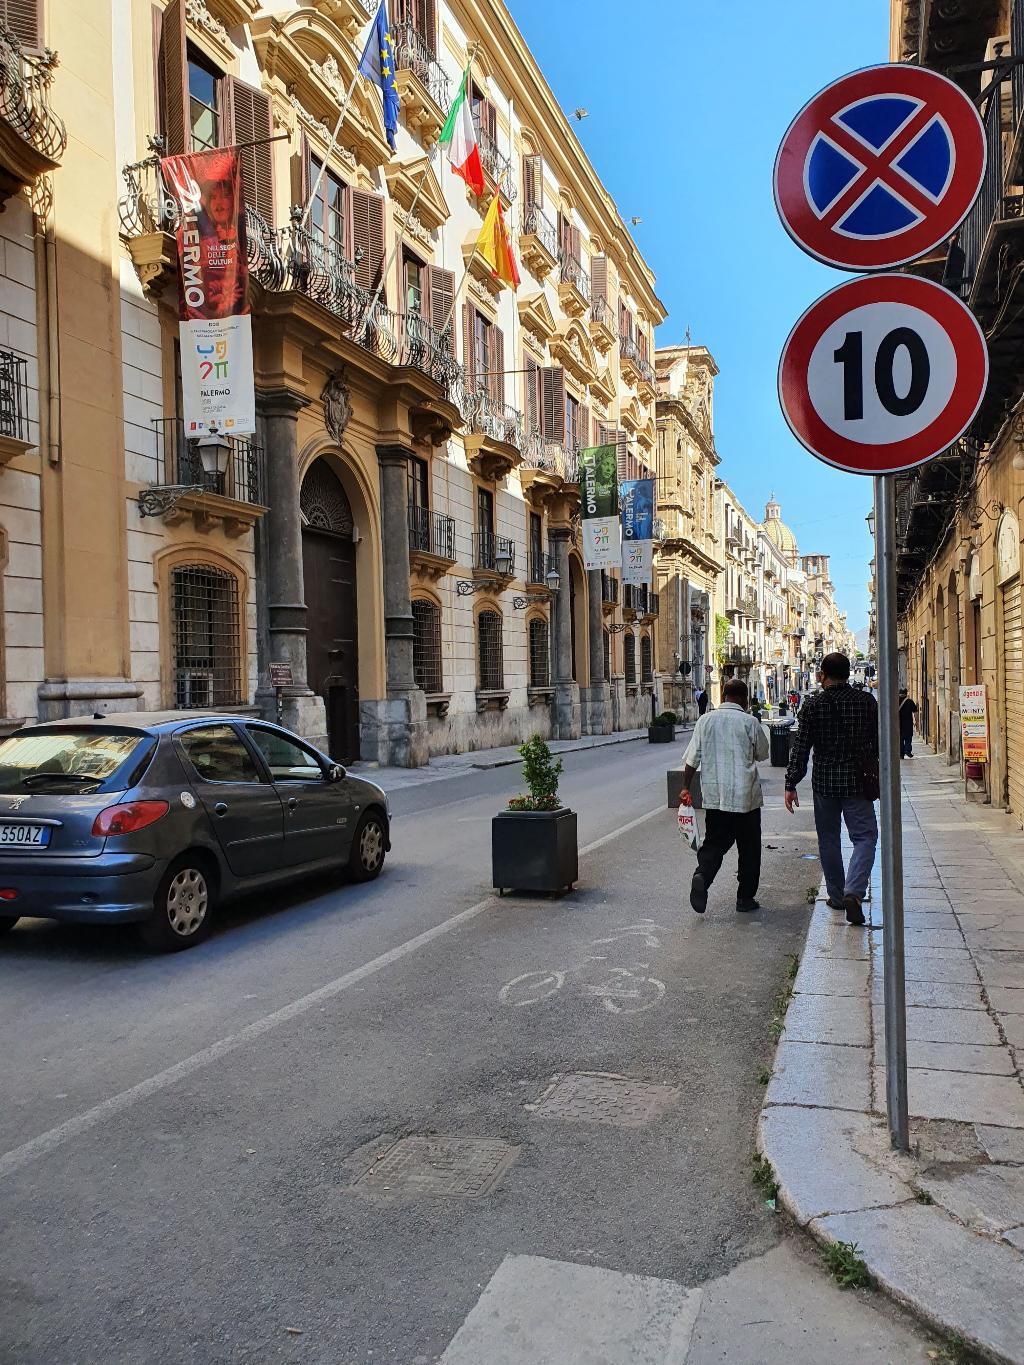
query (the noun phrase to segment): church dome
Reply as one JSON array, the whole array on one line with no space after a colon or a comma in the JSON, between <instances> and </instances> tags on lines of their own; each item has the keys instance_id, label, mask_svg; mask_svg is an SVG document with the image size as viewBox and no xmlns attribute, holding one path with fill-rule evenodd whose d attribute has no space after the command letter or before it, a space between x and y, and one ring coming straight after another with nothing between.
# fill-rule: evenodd
<instances>
[{"instance_id":1,"label":"church dome","mask_svg":"<svg viewBox=\"0 0 1024 1365\"><path fill-rule=\"evenodd\" d=\"M797 555L797 542L794 533L781 519L781 505L773 499L766 504L764 525L766 534L771 538L781 551L787 555Z\"/></svg>"}]
</instances>

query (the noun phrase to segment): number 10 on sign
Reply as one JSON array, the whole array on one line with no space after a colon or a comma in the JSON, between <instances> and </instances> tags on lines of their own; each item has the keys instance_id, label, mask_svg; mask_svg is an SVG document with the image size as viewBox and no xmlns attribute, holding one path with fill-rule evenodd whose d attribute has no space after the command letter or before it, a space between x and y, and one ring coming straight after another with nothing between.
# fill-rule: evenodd
<instances>
[{"instance_id":1,"label":"number 10 on sign","mask_svg":"<svg viewBox=\"0 0 1024 1365\"><path fill-rule=\"evenodd\" d=\"M926 280L904 275L880 275L848 282L822 297L803 314L788 338L779 367L779 393L783 412L793 433L819 459L850 472L874 475L896 473L929 460L955 442L969 426L982 402L989 364L984 336L972 314L953 294Z\"/></svg>"}]
</instances>

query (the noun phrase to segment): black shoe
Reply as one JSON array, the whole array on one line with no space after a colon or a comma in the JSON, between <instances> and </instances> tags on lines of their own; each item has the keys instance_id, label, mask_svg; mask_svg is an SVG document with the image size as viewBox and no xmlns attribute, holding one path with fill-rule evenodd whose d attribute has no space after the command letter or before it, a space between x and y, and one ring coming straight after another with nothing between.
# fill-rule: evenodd
<instances>
[{"instance_id":1,"label":"black shoe","mask_svg":"<svg viewBox=\"0 0 1024 1365\"><path fill-rule=\"evenodd\" d=\"M695 912L702 914L706 911L708 895L702 874L698 869L693 875L690 893L690 904Z\"/></svg>"},{"instance_id":2,"label":"black shoe","mask_svg":"<svg viewBox=\"0 0 1024 1365\"><path fill-rule=\"evenodd\" d=\"M829 909L836 910L845 910L846 907L843 900L838 901L838 902L829 897L826 902Z\"/></svg>"},{"instance_id":3,"label":"black shoe","mask_svg":"<svg viewBox=\"0 0 1024 1365\"><path fill-rule=\"evenodd\" d=\"M758 901L754 898L738 898L736 904L736 911L740 913L754 912L761 908Z\"/></svg>"},{"instance_id":4,"label":"black shoe","mask_svg":"<svg viewBox=\"0 0 1024 1365\"><path fill-rule=\"evenodd\" d=\"M866 923L860 900L854 894L847 894L844 898L844 905L847 923L854 926L862 926Z\"/></svg>"}]
</instances>

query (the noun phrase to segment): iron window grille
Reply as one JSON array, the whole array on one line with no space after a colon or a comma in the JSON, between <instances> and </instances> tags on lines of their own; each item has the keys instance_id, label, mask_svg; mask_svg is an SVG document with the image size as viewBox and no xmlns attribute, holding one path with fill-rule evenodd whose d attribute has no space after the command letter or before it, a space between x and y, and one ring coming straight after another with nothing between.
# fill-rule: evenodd
<instances>
[{"instance_id":1,"label":"iron window grille","mask_svg":"<svg viewBox=\"0 0 1024 1365\"><path fill-rule=\"evenodd\" d=\"M495 610L485 610L480 613L477 619L478 684L480 691L500 691L504 689L503 647L502 642L502 618Z\"/></svg>"},{"instance_id":2,"label":"iron window grille","mask_svg":"<svg viewBox=\"0 0 1024 1365\"><path fill-rule=\"evenodd\" d=\"M547 621L539 618L529 620L529 675L531 688L546 688L550 686L550 660L549 627Z\"/></svg>"},{"instance_id":3,"label":"iron window grille","mask_svg":"<svg viewBox=\"0 0 1024 1365\"><path fill-rule=\"evenodd\" d=\"M391 25L396 37L397 66L399 70L410 70L421 82L439 108L447 112L451 100L449 78L437 60L435 53L426 39L410 21Z\"/></svg>"},{"instance_id":4,"label":"iron window grille","mask_svg":"<svg viewBox=\"0 0 1024 1365\"><path fill-rule=\"evenodd\" d=\"M624 635L623 644L624 674L626 686L635 686L637 681L636 664L636 645L635 638L632 633L627 631Z\"/></svg>"},{"instance_id":5,"label":"iron window grille","mask_svg":"<svg viewBox=\"0 0 1024 1365\"><path fill-rule=\"evenodd\" d=\"M263 505L262 449L251 436L228 436L229 452L227 468L223 474L203 470L199 441L186 438L183 419L179 418L154 419L158 450L158 468L168 474L173 484L200 488L205 492L226 497L252 505Z\"/></svg>"},{"instance_id":6,"label":"iron window grille","mask_svg":"<svg viewBox=\"0 0 1024 1365\"><path fill-rule=\"evenodd\" d=\"M455 539L455 522L452 517L431 511L427 508L410 504L408 510L410 551L426 553L454 562L456 558Z\"/></svg>"},{"instance_id":7,"label":"iron window grille","mask_svg":"<svg viewBox=\"0 0 1024 1365\"><path fill-rule=\"evenodd\" d=\"M602 601L607 604L617 604L619 600L619 580L611 577L606 570L602 570Z\"/></svg>"},{"instance_id":8,"label":"iron window grille","mask_svg":"<svg viewBox=\"0 0 1024 1365\"><path fill-rule=\"evenodd\" d=\"M237 705L242 701L239 635L240 615L238 581L231 573L210 564L196 563L173 569L171 582L174 650L175 705L182 709L206 709L211 707Z\"/></svg>"},{"instance_id":9,"label":"iron window grille","mask_svg":"<svg viewBox=\"0 0 1024 1365\"><path fill-rule=\"evenodd\" d=\"M640 656L641 684L653 684L653 651L650 636L642 636L641 641Z\"/></svg>"},{"instance_id":10,"label":"iron window grille","mask_svg":"<svg viewBox=\"0 0 1024 1365\"><path fill-rule=\"evenodd\" d=\"M413 666L415 682L426 694L437 694L443 690L441 627L441 610L435 603L422 599L415 599L412 603L413 629Z\"/></svg>"},{"instance_id":11,"label":"iron window grille","mask_svg":"<svg viewBox=\"0 0 1024 1365\"><path fill-rule=\"evenodd\" d=\"M515 574L515 542L510 538L498 536L489 531L478 531L473 534L474 568L498 574L498 557L509 556L509 575Z\"/></svg>"},{"instance_id":12,"label":"iron window grille","mask_svg":"<svg viewBox=\"0 0 1024 1365\"><path fill-rule=\"evenodd\" d=\"M0 435L23 441L29 440L27 413L28 409L27 360L10 351L0 349Z\"/></svg>"},{"instance_id":13,"label":"iron window grille","mask_svg":"<svg viewBox=\"0 0 1024 1365\"><path fill-rule=\"evenodd\" d=\"M541 551L531 550L529 566L529 584L546 585L546 579L548 574L555 571L555 561L552 555Z\"/></svg>"}]
</instances>

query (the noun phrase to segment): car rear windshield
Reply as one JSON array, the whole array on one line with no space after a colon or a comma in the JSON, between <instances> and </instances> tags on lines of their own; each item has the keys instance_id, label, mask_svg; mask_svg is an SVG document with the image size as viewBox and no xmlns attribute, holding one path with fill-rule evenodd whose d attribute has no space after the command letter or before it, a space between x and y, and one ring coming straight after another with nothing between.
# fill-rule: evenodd
<instances>
[{"instance_id":1,"label":"car rear windshield","mask_svg":"<svg viewBox=\"0 0 1024 1365\"><path fill-rule=\"evenodd\" d=\"M80 731L65 730L41 733L16 734L0 742L0 792L49 791L95 791L120 768L146 738L142 734L104 732L89 729Z\"/></svg>"}]
</instances>

